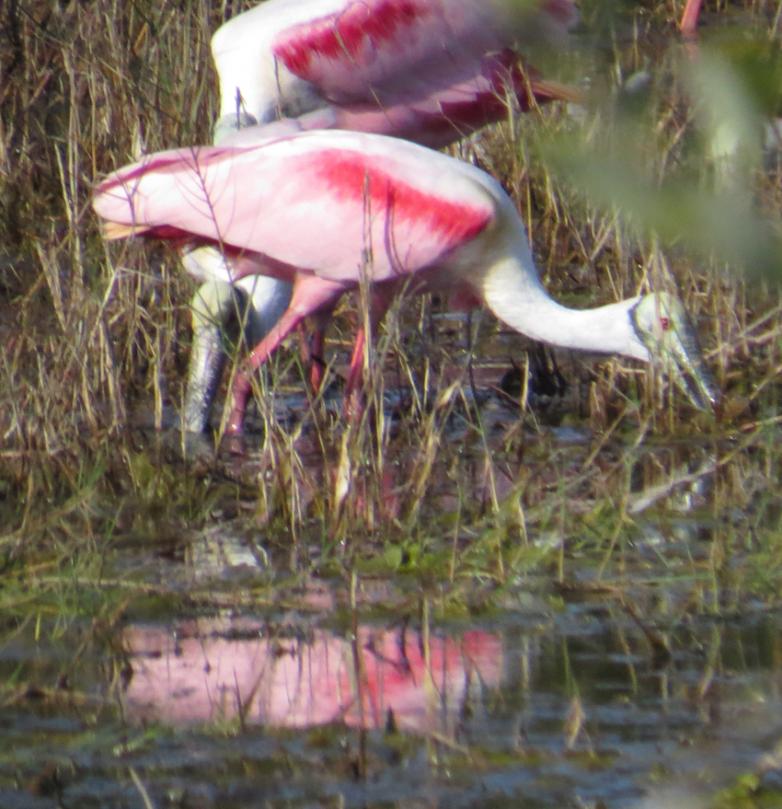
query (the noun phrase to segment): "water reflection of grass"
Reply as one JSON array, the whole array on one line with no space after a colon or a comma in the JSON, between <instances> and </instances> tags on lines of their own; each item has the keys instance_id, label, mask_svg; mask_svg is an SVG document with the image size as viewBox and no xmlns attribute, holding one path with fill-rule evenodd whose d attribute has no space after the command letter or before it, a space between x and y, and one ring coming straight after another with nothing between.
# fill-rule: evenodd
<instances>
[{"instance_id":1,"label":"water reflection of grass","mask_svg":"<svg viewBox=\"0 0 782 809\"><path fill-rule=\"evenodd\" d=\"M703 344L727 397L721 422L694 415L681 401L613 359L594 365L563 357L572 389L563 420L585 438L582 444L562 444L533 411L475 409L469 377L461 332L431 317L431 305L413 300L394 312L372 349L368 397L377 404L388 387L407 389L409 401L393 419L378 405L357 425L347 425L318 400L303 406L292 424L273 407L285 391L303 389L294 354L284 354L259 382L258 430L248 463L205 452L182 460L183 437L173 430L159 437L132 427L139 408L159 427L181 403L190 282L174 271L174 256L134 245L108 253L87 206L94 179L138 151L207 140L214 99L206 44L216 15L145 3L118 11L109 1L15 14L2 103L0 208L6 232L0 284L4 354L0 368L0 545L4 568L1 613L25 621L40 615L85 616L110 624L128 609L296 603L290 585L314 575L346 579L352 573L395 582L393 608L414 611L420 589L433 592L433 608L442 616L500 609L525 575L542 574L562 584L598 583L615 594L644 582L649 628L687 615L735 610L751 600L776 603L780 576L776 378L781 364L777 277L755 272L780 260L773 227L780 211L778 170L761 171L759 152L743 152L729 189L720 191L708 127L716 114L735 115L736 100L699 76L706 111L693 112L691 70L679 60L674 30L663 8L639 10L635 28L619 20L614 47L589 49L557 66L571 77L592 76L593 108L582 123L562 109L548 109L487 133L463 151L502 180L524 213L546 283L557 297L585 305L627 296L645 283L678 289L699 323ZM203 535L221 525L265 551L269 564L248 582L212 580L209 587L156 577L145 556L169 571ZM356 316L346 308L339 317L330 348L343 351ZM478 360L497 343L496 325L484 319L477 334ZM651 75L642 92L632 95L618 83L644 69ZM758 14L751 23L764 38L768 23ZM501 343L518 358L521 342Z\"/></svg>"}]
</instances>

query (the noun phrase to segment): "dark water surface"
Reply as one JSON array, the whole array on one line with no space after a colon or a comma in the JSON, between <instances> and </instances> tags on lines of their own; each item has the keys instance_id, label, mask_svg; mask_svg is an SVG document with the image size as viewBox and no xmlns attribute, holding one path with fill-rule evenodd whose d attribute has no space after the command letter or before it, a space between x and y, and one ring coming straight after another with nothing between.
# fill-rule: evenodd
<instances>
[{"instance_id":1,"label":"dark water surface","mask_svg":"<svg viewBox=\"0 0 782 809\"><path fill-rule=\"evenodd\" d=\"M171 543L153 533L115 540L101 585L130 593L111 620L45 617L71 613L56 607L20 624L0 623L0 809L20 807L449 807L617 808L782 807L782 613L767 608L779 600L764 593L764 571L778 564L779 503L770 482L777 434L758 430L757 437L654 439L653 431L607 440L567 422L522 435L502 400L482 402L481 438L456 407L443 431L419 512L423 527L392 564L397 535L360 536L353 545L359 564L318 538L275 536L275 525L249 497L248 520L212 509L206 525ZM299 465L287 486L302 512L316 511L331 469L305 454L305 430L295 446ZM256 492L263 486L264 460L261 455L240 461ZM490 575L498 546L507 561L503 576ZM404 455L393 489L405 494ZM453 513L473 515L460 534ZM104 614L87 606L74 614Z\"/></svg>"},{"instance_id":2,"label":"dark water surface","mask_svg":"<svg viewBox=\"0 0 782 809\"><path fill-rule=\"evenodd\" d=\"M719 789L748 773L771 789L782 782L782 763L777 746L782 736L780 614L760 613L660 627L671 649L670 657L656 653L637 614L602 596L558 599L510 591L503 614L467 622L415 619L363 620L360 609L346 621L330 621L317 613L193 618L161 623L127 622L120 635L99 643L88 627L28 626L2 643L0 675L26 684L1 710L0 807L136 807L345 806L524 806L543 807L706 806Z\"/></svg>"}]
</instances>

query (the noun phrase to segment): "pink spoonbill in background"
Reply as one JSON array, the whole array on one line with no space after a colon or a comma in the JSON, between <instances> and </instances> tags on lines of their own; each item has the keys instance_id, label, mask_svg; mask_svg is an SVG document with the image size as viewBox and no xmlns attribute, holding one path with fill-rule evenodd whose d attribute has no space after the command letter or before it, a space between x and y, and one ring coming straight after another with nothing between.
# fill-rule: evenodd
<instances>
[{"instance_id":1,"label":"pink spoonbill in background","mask_svg":"<svg viewBox=\"0 0 782 809\"><path fill-rule=\"evenodd\" d=\"M108 239L138 235L193 244L219 244L240 274L260 272L293 284L292 296L284 314L250 354L247 364L235 377L228 433L241 434L252 374L300 322L311 314L330 312L340 296L366 280L371 284L372 319L379 320L395 293L443 290L473 304L484 303L507 325L532 338L558 346L658 361L700 408L715 404L717 394L700 356L697 341L681 303L671 295L651 293L593 309L570 310L551 299L539 280L522 222L512 201L494 179L472 165L409 142L381 135L336 131L317 131L276 138L248 147L215 146L161 152L111 174L96 190L93 206L105 221L104 234ZM353 350L348 390L360 379L363 351Z\"/></svg>"},{"instance_id":2,"label":"pink spoonbill in background","mask_svg":"<svg viewBox=\"0 0 782 809\"><path fill-rule=\"evenodd\" d=\"M526 109L552 99L577 100L580 96L567 86L543 80L519 56L538 49L561 47L577 15L572 0L293 0L268 0L226 22L212 37L212 50L220 85L220 116L214 131L215 144L251 144L276 134L316 129L341 129L388 134L436 147L445 146L487 124L507 117L511 108ZM205 428L223 361L221 326L235 312L244 311L247 343L259 340L275 322L290 301L291 289L286 281L255 274L237 281L242 272L231 267L233 258L210 246L189 252L183 263L198 278L230 277L235 285L213 280L201 287L192 300L194 332L184 416L185 428L198 433ZM237 294L247 299L247 308L237 304Z\"/></svg>"},{"instance_id":3,"label":"pink spoonbill in background","mask_svg":"<svg viewBox=\"0 0 782 809\"><path fill-rule=\"evenodd\" d=\"M577 16L572 0L316 0L270 0L226 22L213 36L212 51L219 77L221 105L215 140L219 143L224 133L246 126L292 117L301 129L337 128L391 134L438 148L508 114L509 95L525 110L539 100L558 97L569 89L540 79L534 70L521 64L520 54L562 42Z\"/></svg>"}]
</instances>

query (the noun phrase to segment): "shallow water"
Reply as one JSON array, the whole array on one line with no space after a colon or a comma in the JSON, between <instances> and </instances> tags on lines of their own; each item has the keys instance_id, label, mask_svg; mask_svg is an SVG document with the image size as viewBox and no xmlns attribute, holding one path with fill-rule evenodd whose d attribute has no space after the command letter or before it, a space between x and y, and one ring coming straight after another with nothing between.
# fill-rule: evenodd
<instances>
[{"instance_id":1,"label":"shallow water","mask_svg":"<svg viewBox=\"0 0 782 809\"><path fill-rule=\"evenodd\" d=\"M731 575L741 585L745 561L764 546L763 534L778 518L765 449L777 436L760 436L739 453L740 437L641 436L640 429L606 440L582 422L531 429L498 393L497 369L478 370L482 432L456 407L440 428L436 457L417 511L425 527L398 556L397 569L371 567L374 559L396 549L397 535L378 533L331 544L302 526L294 541L256 504L270 461L263 453L209 461L211 473L252 482L245 514L214 509L201 527L166 540L163 531L116 537L102 572L104 586L132 593L112 621L35 619L0 630L0 728L0 807L247 807L525 806L581 809L782 805L781 614L731 588ZM284 487L303 516L318 509L333 465L305 424L291 445L298 463ZM417 460L404 433L391 486L403 517ZM492 578L493 530L510 565L503 577ZM745 784L759 803L719 803L724 792ZM524 538L499 520L517 502ZM303 402L279 395L277 403L300 415ZM451 516L459 511L474 515L460 534Z\"/></svg>"},{"instance_id":2,"label":"shallow water","mask_svg":"<svg viewBox=\"0 0 782 809\"><path fill-rule=\"evenodd\" d=\"M0 649L0 673L25 685L2 709L3 751L0 755L0 805L5 807L70 806L140 806L143 788L154 806L419 806L537 806L544 807L694 805L749 772L771 789L782 784L782 761L776 748L782 736L780 614L763 612L659 626L671 655L656 654L637 615L604 595L572 595L562 601L529 583L508 592L503 613L482 619L423 622L413 615L383 620L362 618L362 607L336 621L328 613L300 611L126 623L119 636L100 640L86 627L73 626L61 634L45 623L8 636ZM320 587L311 603L346 595Z\"/></svg>"}]
</instances>

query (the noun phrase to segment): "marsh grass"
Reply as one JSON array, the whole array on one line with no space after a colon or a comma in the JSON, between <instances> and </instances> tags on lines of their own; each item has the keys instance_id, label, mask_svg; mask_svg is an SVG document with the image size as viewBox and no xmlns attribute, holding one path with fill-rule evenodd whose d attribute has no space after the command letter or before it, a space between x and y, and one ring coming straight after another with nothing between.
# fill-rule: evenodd
<instances>
[{"instance_id":1,"label":"marsh grass","mask_svg":"<svg viewBox=\"0 0 782 809\"><path fill-rule=\"evenodd\" d=\"M499 178L523 213L544 281L554 296L577 307L607 302L650 287L676 289L697 321L706 356L726 396L720 423L693 413L677 396L652 383L652 375L620 361L560 357L573 389L563 423L589 432L584 444L560 443L531 411L477 407L472 366L490 354L506 366L525 346L486 316L469 338L460 326L435 318L439 303L417 298L394 307L365 350L367 408L359 421L344 421L321 396L292 416L279 414L280 399L305 387L295 348L281 352L256 382L256 424L245 463L208 448L194 458L172 417L181 406L189 337L187 306L193 290L170 251L144 244L104 245L89 206L91 189L102 175L147 151L207 141L216 101L207 43L218 23L251 3L131 4L102 0L89 4L12 3L5 9L0 94L0 213L4 234L0 288L0 542L4 606L21 614L32 603L78 615L89 592L114 594L105 608L150 595L143 580L105 588L127 543L149 543L152 556L226 520L238 521L267 548L280 575L347 575L350 570L450 587L436 608L460 610L475 596L475 581L492 584L501 600L505 586L530 572L544 572L563 582L591 576L618 585L650 568L689 578L698 609L716 609L748 592L773 601L780 576L777 417L782 350L778 278L745 270L708 250L709 229L685 232L698 218L691 199L673 195L684 179L707 201L715 181L683 72L670 3L640 7L634 17L614 20L613 34L561 63L564 76L593 75L591 108L581 118L553 106L508 122L455 149ZM353 330L368 310L361 296L341 309L329 339L330 380L343 365ZM704 536L703 554L678 549L671 503L702 486L693 536ZM777 221L780 209L780 176L756 168L748 186L758 210ZM634 97L625 87L627 77L649 68L650 86ZM391 412L382 402L390 386L404 390L405 404ZM770 27L762 7L748 10L761 38ZM665 492L639 510L639 493L658 485ZM662 541L658 551L637 553L651 532ZM631 165L630 187L613 165Z\"/></svg>"}]
</instances>

